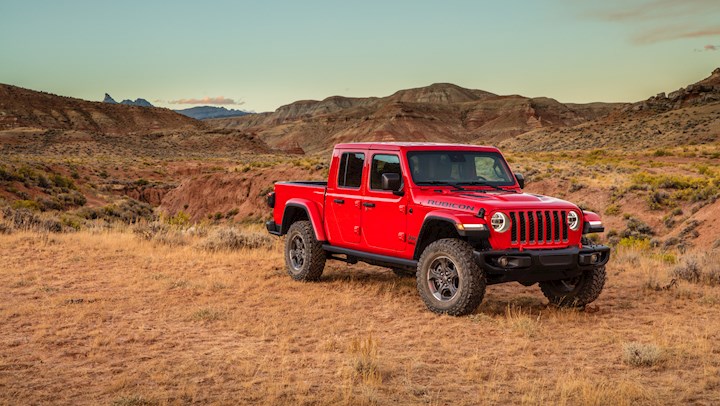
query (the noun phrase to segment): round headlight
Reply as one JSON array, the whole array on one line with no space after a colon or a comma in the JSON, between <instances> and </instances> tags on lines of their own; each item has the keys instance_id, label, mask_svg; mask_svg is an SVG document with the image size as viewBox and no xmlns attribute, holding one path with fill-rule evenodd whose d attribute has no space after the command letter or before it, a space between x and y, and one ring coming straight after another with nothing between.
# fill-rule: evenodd
<instances>
[{"instance_id":1,"label":"round headlight","mask_svg":"<svg viewBox=\"0 0 720 406\"><path fill-rule=\"evenodd\" d=\"M569 211L567 217L567 223L570 229L576 231L579 227L579 217L577 213L573 211Z\"/></svg>"},{"instance_id":2,"label":"round headlight","mask_svg":"<svg viewBox=\"0 0 720 406\"><path fill-rule=\"evenodd\" d=\"M501 233L507 231L510 225L508 217L504 213L498 212L491 217L491 225L494 230Z\"/></svg>"}]
</instances>

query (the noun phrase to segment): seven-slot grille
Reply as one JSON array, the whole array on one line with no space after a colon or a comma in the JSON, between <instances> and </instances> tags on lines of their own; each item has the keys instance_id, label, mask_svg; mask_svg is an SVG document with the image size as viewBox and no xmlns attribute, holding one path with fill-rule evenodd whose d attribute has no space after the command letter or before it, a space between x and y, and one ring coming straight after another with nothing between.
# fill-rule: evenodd
<instances>
[{"instance_id":1,"label":"seven-slot grille","mask_svg":"<svg viewBox=\"0 0 720 406\"><path fill-rule=\"evenodd\" d=\"M564 242L568 241L567 211L563 210L534 210L532 211L519 211L509 212L511 227L511 244L551 244Z\"/></svg>"}]
</instances>

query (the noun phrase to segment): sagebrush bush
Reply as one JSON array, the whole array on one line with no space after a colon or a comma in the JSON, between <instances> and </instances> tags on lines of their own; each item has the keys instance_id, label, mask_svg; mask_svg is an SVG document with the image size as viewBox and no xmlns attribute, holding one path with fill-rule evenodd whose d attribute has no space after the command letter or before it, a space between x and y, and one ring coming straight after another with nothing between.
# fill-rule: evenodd
<instances>
[{"instance_id":1,"label":"sagebrush bush","mask_svg":"<svg viewBox=\"0 0 720 406\"><path fill-rule=\"evenodd\" d=\"M173 227L165 223L157 221L147 223L136 223L133 228L133 233L143 240L154 242L170 246L181 246L187 244L187 241L182 231L176 227Z\"/></svg>"},{"instance_id":2,"label":"sagebrush bush","mask_svg":"<svg viewBox=\"0 0 720 406\"><path fill-rule=\"evenodd\" d=\"M225 250L229 250L267 248L272 248L274 241L270 236L256 232L240 231L234 228L221 228L212 233L201 245L204 249L212 251Z\"/></svg>"},{"instance_id":3,"label":"sagebrush bush","mask_svg":"<svg viewBox=\"0 0 720 406\"><path fill-rule=\"evenodd\" d=\"M5 207L2 211L2 215L5 221L6 228L15 230L30 231L53 232L57 233L65 231L63 225L58 219L50 216L42 216L26 208L17 208Z\"/></svg>"},{"instance_id":4,"label":"sagebrush bush","mask_svg":"<svg viewBox=\"0 0 720 406\"><path fill-rule=\"evenodd\" d=\"M711 286L720 285L720 250L711 250L711 251L700 253L686 253L676 267L671 272L672 277L694 283L706 284Z\"/></svg>"}]
</instances>

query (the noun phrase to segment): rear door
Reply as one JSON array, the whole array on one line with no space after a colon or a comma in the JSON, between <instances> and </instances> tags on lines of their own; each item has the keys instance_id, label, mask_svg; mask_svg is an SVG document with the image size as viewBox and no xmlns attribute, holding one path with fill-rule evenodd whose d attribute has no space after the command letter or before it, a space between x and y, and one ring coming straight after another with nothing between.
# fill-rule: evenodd
<instances>
[{"instance_id":1,"label":"rear door","mask_svg":"<svg viewBox=\"0 0 720 406\"><path fill-rule=\"evenodd\" d=\"M337 173L330 177L332 184L328 184L328 188L326 196L326 219L328 232L330 236L330 242L334 245L345 246L349 247L360 243L361 233L363 183L364 179L363 170L367 154L362 150L340 150L333 156L333 160L338 160Z\"/></svg>"},{"instance_id":2,"label":"rear door","mask_svg":"<svg viewBox=\"0 0 720 406\"><path fill-rule=\"evenodd\" d=\"M383 173L398 173L403 178L400 162L400 156L396 151L391 152L369 151L373 153L370 158L366 187L365 197L363 203L363 238L367 246L371 248L373 252L390 255L406 249L406 196L399 196L390 191L382 190L381 180Z\"/></svg>"}]
</instances>

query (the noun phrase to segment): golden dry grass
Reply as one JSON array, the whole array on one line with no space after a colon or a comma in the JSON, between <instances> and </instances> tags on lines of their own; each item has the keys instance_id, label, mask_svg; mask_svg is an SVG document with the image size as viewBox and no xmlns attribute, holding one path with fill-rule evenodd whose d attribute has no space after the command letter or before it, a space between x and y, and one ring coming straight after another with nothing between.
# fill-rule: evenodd
<instances>
[{"instance_id":1,"label":"golden dry grass","mask_svg":"<svg viewBox=\"0 0 720 406\"><path fill-rule=\"evenodd\" d=\"M526 288L515 284L490 287L483 305L471 316L460 318L437 316L427 311L417 295L413 279L398 279L389 271L364 265L329 264L321 283L297 283L286 277L280 248L213 252L197 248L199 241L175 247L144 241L127 232L89 232L55 235L20 233L0 236L0 320L3 325L0 346L0 404L175 404L198 403L239 404L528 404L591 405L720 403L720 287L684 283L669 287L668 267L644 252L625 249L616 255L608 269L609 281L599 300L583 312L549 308L537 287ZM623 361L628 343L656 346L663 353L662 360L649 366L635 366Z\"/></svg>"}]
</instances>

